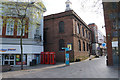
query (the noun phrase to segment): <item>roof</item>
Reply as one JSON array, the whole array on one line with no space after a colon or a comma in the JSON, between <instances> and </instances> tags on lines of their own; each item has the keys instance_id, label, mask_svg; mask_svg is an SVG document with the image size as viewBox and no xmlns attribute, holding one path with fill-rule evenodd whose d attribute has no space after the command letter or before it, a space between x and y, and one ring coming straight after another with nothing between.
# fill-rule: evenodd
<instances>
[{"instance_id":1,"label":"roof","mask_svg":"<svg viewBox=\"0 0 120 80\"><path fill-rule=\"evenodd\" d=\"M47 11L46 10L46 8L42 2L42 1L37 2L39 1L35 2L21 2L23 1L18 2L9 0L4 0L0 1L1 2L3 3L1 4L11 4L11 5L15 3L19 3L20 6L24 5L23 6L28 4L29 3L35 3L33 4L29 4L29 6L33 6L40 9L42 8L43 12Z\"/></svg>"}]
</instances>

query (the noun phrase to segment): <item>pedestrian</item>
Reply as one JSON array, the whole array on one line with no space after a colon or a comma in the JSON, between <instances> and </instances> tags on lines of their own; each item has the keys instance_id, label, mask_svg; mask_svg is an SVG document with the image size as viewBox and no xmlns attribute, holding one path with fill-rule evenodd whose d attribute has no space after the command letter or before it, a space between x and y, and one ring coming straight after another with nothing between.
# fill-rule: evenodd
<instances>
[{"instance_id":1,"label":"pedestrian","mask_svg":"<svg viewBox=\"0 0 120 80\"><path fill-rule=\"evenodd\" d=\"M91 55L89 53L89 60L91 60Z\"/></svg>"}]
</instances>

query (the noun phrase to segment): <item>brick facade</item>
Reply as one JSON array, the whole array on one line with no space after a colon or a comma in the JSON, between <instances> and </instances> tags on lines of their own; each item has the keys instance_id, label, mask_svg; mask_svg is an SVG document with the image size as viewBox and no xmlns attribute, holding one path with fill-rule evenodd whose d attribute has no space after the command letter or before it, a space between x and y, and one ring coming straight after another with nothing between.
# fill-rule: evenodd
<instances>
[{"instance_id":1,"label":"brick facade","mask_svg":"<svg viewBox=\"0 0 120 80\"><path fill-rule=\"evenodd\" d=\"M56 52L56 57L57 61L61 61L63 62L65 58L65 56L64 51L59 51L59 40L62 39L64 40L65 46L66 47L67 47L67 43L72 43L72 51L69 51L70 57L70 61L75 61L77 59L84 58L82 57L88 56L89 52L88 50L87 52L87 42L89 45L91 40L91 36L89 40L89 36L85 37L86 33L83 38L82 31L83 26L84 28L84 34L86 29L87 31L87 35L91 35L91 31L90 30L81 18L72 10L69 11L66 11L61 13L49 15L44 17L44 39L45 43L44 44L44 50L45 52L49 51L53 51ZM59 33L59 22L62 21L64 22L64 31L63 33ZM77 24L81 24L80 29L80 34L77 33ZM79 47L78 43L79 39L81 42L81 51L79 51ZM85 51L83 51L83 40L85 43Z\"/></svg>"},{"instance_id":2,"label":"brick facade","mask_svg":"<svg viewBox=\"0 0 120 80\"><path fill-rule=\"evenodd\" d=\"M103 2L104 16L105 22L106 36L106 40L107 46L106 44L107 48L107 65L114 65L113 55L112 50L112 41L118 41L118 35L119 33L120 34L119 32L118 34L118 29L117 27L120 26L119 23L120 25L120 20L119 22L120 17L117 17L118 12L120 15L120 6L117 6L118 2ZM116 21L114 24L114 20L115 22L118 18L118 22L116 25ZM117 30L117 34L113 34L116 32ZM119 27L119 31L120 33L120 28ZM119 46L118 49L119 51Z\"/></svg>"},{"instance_id":3,"label":"brick facade","mask_svg":"<svg viewBox=\"0 0 120 80\"><path fill-rule=\"evenodd\" d=\"M3 21L3 25L1 26L3 26L2 31L2 35L0 35L0 37L5 38L19 38L21 37L17 35L17 31L18 19L20 18L14 17L8 17L2 16ZM14 20L15 20L14 23L14 34L12 35L6 35L6 31L7 19L11 19L10 18ZM25 26L25 31L28 31L28 23L29 19L27 18L25 18L25 23L26 21ZM23 38L28 38L28 32L25 32L25 36L24 34Z\"/></svg>"}]
</instances>

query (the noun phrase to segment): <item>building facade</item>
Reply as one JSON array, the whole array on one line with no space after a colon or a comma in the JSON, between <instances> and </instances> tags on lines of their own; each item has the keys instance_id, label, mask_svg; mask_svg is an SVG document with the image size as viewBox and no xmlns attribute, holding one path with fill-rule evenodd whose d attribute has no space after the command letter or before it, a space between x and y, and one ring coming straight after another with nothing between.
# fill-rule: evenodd
<instances>
[{"instance_id":1,"label":"building facade","mask_svg":"<svg viewBox=\"0 0 120 80\"><path fill-rule=\"evenodd\" d=\"M92 40L91 38L92 42L92 54L95 55L99 55L98 52L98 46L99 48L98 39L98 28L96 24L94 23L89 24L88 26L92 32Z\"/></svg>"},{"instance_id":2,"label":"building facade","mask_svg":"<svg viewBox=\"0 0 120 80\"><path fill-rule=\"evenodd\" d=\"M120 38L119 40L120 36L119 33L120 35L120 2L103 2L104 16L105 21L106 35L107 49L107 65L118 65L120 62L120 56L119 58L120 50Z\"/></svg>"},{"instance_id":3,"label":"building facade","mask_svg":"<svg viewBox=\"0 0 120 80\"><path fill-rule=\"evenodd\" d=\"M21 65L21 52L20 43L21 29L20 18L15 11L15 2L2 2L0 5L1 10L0 12L1 12L0 16L1 20L0 25L0 45L1 43L0 51L0 55L1 65L6 65L17 66ZM23 64L29 66L31 61L36 58L37 64L40 63L40 53L43 52L44 48L43 50L43 13L40 12L46 12L45 6L41 3L37 3L29 5L27 10L26 17L24 18L23 39ZM29 12L36 14L38 18L34 17L34 15L28 15L27 13L31 13ZM18 2L18 5L25 5L29 3ZM24 13L24 10L21 9L22 13ZM36 20L36 21L33 25L33 21ZM40 15L41 18L39 18ZM17 6L19 7L21 6Z\"/></svg>"},{"instance_id":4,"label":"building facade","mask_svg":"<svg viewBox=\"0 0 120 80\"><path fill-rule=\"evenodd\" d=\"M99 55L106 55L106 39L105 41L106 37L107 36L104 36L102 32L99 30L98 31L98 38L99 50L98 48Z\"/></svg>"},{"instance_id":5,"label":"building facade","mask_svg":"<svg viewBox=\"0 0 120 80\"><path fill-rule=\"evenodd\" d=\"M82 59L88 57L88 56L90 52L91 36L91 30L90 30L85 22L72 10L66 6L66 8L67 8L65 12L63 12L55 14L49 15L44 17L44 42L45 40L44 45L44 51L50 51L50 52L52 51L56 53L56 57L57 61L59 61L64 62L65 60L65 53L63 49L61 48L66 47L70 48L70 51L66 52L69 53L70 57L70 61L75 61L79 59ZM67 3L66 5L68 5ZM70 45L72 46L69 46Z\"/></svg>"}]
</instances>

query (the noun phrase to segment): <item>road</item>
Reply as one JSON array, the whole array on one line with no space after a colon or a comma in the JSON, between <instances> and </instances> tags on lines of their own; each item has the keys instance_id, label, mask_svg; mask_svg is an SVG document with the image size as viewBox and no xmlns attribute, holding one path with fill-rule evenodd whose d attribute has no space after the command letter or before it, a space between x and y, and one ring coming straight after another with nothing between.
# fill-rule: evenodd
<instances>
[{"instance_id":1,"label":"road","mask_svg":"<svg viewBox=\"0 0 120 80\"><path fill-rule=\"evenodd\" d=\"M118 67L109 67L105 65L105 58L103 55L103 57L92 59L94 60L89 60L78 62L73 63L69 66L64 66L56 67L45 69L38 68L36 69L26 70L22 71L18 71L4 72L2 75L3 78L118 78Z\"/></svg>"}]
</instances>

